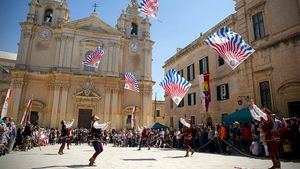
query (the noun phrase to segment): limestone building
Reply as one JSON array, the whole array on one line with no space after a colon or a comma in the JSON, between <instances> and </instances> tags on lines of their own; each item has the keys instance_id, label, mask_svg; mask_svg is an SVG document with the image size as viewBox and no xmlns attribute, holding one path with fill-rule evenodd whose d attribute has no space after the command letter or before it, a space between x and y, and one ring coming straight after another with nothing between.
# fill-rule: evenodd
<instances>
[{"instance_id":1,"label":"limestone building","mask_svg":"<svg viewBox=\"0 0 300 169\"><path fill-rule=\"evenodd\" d=\"M10 87L11 79L10 68L11 70L14 66L16 61L17 56L16 54L2 51L0 51L0 111L2 111L2 109L6 96L7 92Z\"/></svg>"},{"instance_id":2,"label":"limestone building","mask_svg":"<svg viewBox=\"0 0 300 169\"><path fill-rule=\"evenodd\" d=\"M178 107L174 104L169 97L166 97L166 120L168 125L178 127L178 121L180 117L191 118L194 123L204 123L211 120L214 122L220 122L222 116L230 113L236 110L247 106L247 100L253 98L259 107L267 107L271 109L280 116L291 116L300 115L300 33L300 1L296 0L285 1L279 0L236 0L236 12L229 16L181 50L165 62L163 67L166 71L174 67L183 77L191 82L192 86L182 102ZM228 26L236 32L242 35L245 41L257 51L237 68L233 70L208 46L204 44L204 40L223 26ZM211 100L208 112L205 112L200 99L200 88L197 75L205 73L210 73L210 80Z\"/></svg>"},{"instance_id":3,"label":"limestone building","mask_svg":"<svg viewBox=\"0 0 300 169\"><path fill-rule=\"evenodd\" d=\"M59 127L60 121L75 119L74 127L90 127L90 119L93 114L99 116L101 121L112 121L111 128L116 129L126 127L133 105L137 106L136 116L138 126L149 126L152 122L152 87L154 83L152 79L152 47L154 43L150 38L150 21L139 16L137 1L132 0L125 11L122 11L115 28L102 21L95 12L86 18L70 21L70 12L66 0L32 0L29 4L29 11L26 20L21 23L21 33L16 67L12 72L13 103L10 108L9 115L20 121L25 107L29 99L33 99L30 120L38 122L41 126L50 127ZM84 66L81 61L98 46L102 47L105 53L98 69L94 69ZM132 72L137 77L140 88L140 93L135 93L124 89L124 72Z\"/></svg>"},{"instance_id":4,"label":"limestone building","mask_svg":"<svg viewBox=\"0 0 300 169\"><path fill-rule=\"evenodd\" d=\"M166 116L165 101L161 100L154 100L152 106L153 112L154 110L154 116L153 114L154 118L153 117L154 121L155 122L159 122L161 124L165 125L166 123Z\"/></svg>"}]
</instances>

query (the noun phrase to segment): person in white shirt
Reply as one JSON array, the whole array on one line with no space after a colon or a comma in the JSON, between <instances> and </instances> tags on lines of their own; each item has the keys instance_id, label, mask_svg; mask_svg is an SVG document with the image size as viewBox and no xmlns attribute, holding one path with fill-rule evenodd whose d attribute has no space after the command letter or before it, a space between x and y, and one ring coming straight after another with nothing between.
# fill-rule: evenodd
<instances>
[{"instance_id":1,"label":"person in white shirt","mask_svg":"<svg viewBox=\"0 0 300 169\"><path fill-rule=\"evenodd\" d=\"M103 142L102 135L102 131L106 130L109 126L112 123L109 121L105 123L101 124L100 124L98 120L100 118L94 115L92 117L91 128L91 132L93 137L92 142L92 144L95 150L95 152L91 158L89 160L89 166L93 166L95 164L95 160L99 154L103 151L103 147L102 142Z\"/></svg>"}]
</instances>

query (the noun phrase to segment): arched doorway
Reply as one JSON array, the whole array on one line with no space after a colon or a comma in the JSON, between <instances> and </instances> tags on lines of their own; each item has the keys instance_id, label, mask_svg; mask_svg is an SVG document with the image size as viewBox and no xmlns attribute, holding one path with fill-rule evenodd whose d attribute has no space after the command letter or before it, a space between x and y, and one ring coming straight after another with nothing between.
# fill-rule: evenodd
<instances>
[{"instance_id":1,"label":"arched doorway","mask_svg":"<svg viewBox=\"0 0 300 169\"><path fill-rule=\"evenodd\" d=\"M138 126L140 126L141 120L142 119L141 114L141 110L140 108L136 106L136 110L134 114L133 113L133 106L128 106L123 109L123 118L122 118L123 120L122 125L123 123L123 128L131 128L132 123L134 122L135 123L135 127Z\"/></svg>"},{"instance_id":2,"label":"arched doorway","mask_svg":"<svg viewBox=\"0 0 300 169\"><path fill-rule=\"evenodd\" d=\"M44 117L44 109L46 106L46 105L43 101L39 100L33 100L32 103L32 105L30 109L29 117L29 121L33 124L38 124L40 126L44 126L43 120L47 117ZM27 105L27 101L25 105L24 103L24 107L28 106Z\"/></svg>"}]
</instances>

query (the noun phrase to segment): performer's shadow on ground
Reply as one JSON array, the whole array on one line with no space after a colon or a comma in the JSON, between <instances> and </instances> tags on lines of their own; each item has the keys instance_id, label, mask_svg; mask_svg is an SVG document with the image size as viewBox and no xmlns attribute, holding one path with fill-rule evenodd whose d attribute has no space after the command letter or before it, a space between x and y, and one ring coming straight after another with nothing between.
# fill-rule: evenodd
<instances>
[{"instance_id":1,"label":"performer's shadow on ground","mask_svg":"<svg viewBox=\"0 0 300 169\"><path fill-rule=\"evenodd\" d=\"M183 156L171 156L167 157L163 157L166 158L175 158L173 159L182 158L186 158Z\"/></svg>"},{"instance_id":2,"label":"performer's shadow on ground","mask_svg":"<svg viewBox=\"0 0 300 169\"><path fill-rule=\"evenodd\" d=\"M79 168L90 167L92 166L87 165L55 165L51 166L39 167L31 168L34 169L44 169L57 168L61 167L74 168ZM96 167L97 166L93 166L92 167Z\"/></svg>"}]
</instances>

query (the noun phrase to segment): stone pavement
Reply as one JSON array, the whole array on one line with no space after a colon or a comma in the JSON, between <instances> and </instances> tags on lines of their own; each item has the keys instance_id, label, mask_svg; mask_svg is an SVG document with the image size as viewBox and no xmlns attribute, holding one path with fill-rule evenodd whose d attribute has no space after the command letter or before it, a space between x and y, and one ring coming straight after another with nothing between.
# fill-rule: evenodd
<instances>
[{"instance_id":1,"label":"stone pavement","mask_svg":"<svg viewBox=\"0 0 300 169\"><path fill-rule=\"evenodd\" d=\"M137 151L137 148L125 148L113 147L110 145L104 147L104 152L99 155L96 161L97 166L89 167L87 164L90 157L94 152L93 148L87 145L75 146L76 145L71 146L71 150L65 150L65 155L56 155L60 145L56 145L54 146L42 147L40 152L39 148L36 148L27 152L13 152L5 156L0 156L0 169L72 169L76 168L81 169L99 169L175 169L215 169L219 168L224 169L236 169L239 167L245 169L266 169L271 166L271 161L269 160L256 159L237 156L228 156L203 153L196 153L191 157L184 158L185 151L166 149L158 149L154 148L149 151L144 147L141 151ZM282 162L282 169L300 169L300 163L290 162Z\"/></svg>"}]
</instances>

